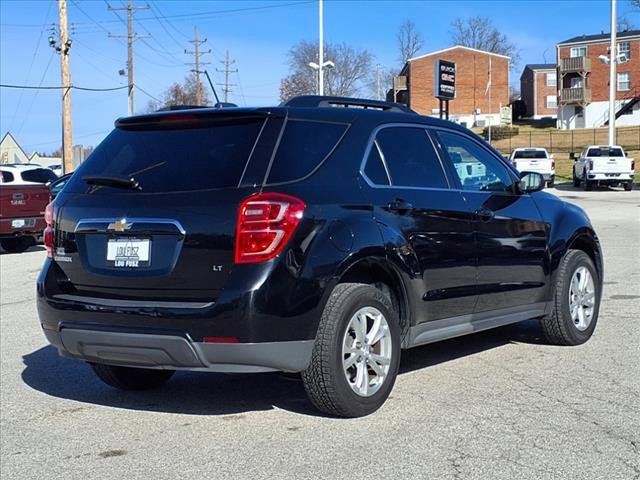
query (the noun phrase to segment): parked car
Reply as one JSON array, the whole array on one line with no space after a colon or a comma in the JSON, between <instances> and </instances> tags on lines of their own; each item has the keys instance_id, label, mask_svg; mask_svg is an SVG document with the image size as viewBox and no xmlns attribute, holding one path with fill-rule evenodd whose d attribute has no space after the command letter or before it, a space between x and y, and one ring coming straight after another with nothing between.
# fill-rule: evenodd
<instances>
[{"instance_id":1,"label":"parked car","mask_svg":"<svg viewBox=\"0 0 640 480\"><path fill-rule=\"evenodd\" d=\"M26 185L30 184L43 184L50 183L59 177L51 170L38 165L28 164L5 164L0 166L1 183L6 184Z\"/></svg>"},{"instance_id":2,"label":"parked car","mask_svg":"<svg viewBox=\"0 0 640 480\"><path fill-rule=\"evenodd\" d=\"M44 218L45 207L50 201L49 189L44 184L8 183L0 181L0 245L6 252L13 253L23 252L42 238L42 233L46 225Z\"/></svg>"},{"instance_id":3,"label":"parked car","mask_svg":"<svg viewBox=\"0 0 640 480\"><path fill-rule=\"evenodd\" d=\"M57 195L64 187L68 182L70 178L73 173L68 173L58 178L52 182L48 185L52 201Z\"/></svg>"},{"instance_id":4,"label":"parked car","mask_svg":"<svg viewBox=\"0 0 640 480\"><path fill-rule=\"evenodd\" d=\"M37 282L37 306L44 335L64 356L87 361L101 380L120 389L157 388L177 370L245 373L271 371L299 372L311 401L320 411L351 418L372 413L384 403L394 385L403 349L530 319L540 319L545 337L554 344L577 345L588 340L596 327L603 279L602 255L597 236L584 210L543 191L544 179L539 173L517 172L498 152L468 130L450 122L418 115L404 106L384 102L303 95L277 107L170 111L118 119L115 129L77 170L47 209L45 239L48 256ZM456 164L471 163L471 173Z\"/></svg>"},{"instance_id":5,"label":"parked car","mask_svg":"<svg viewBox=\"0 0 640 480\"><path fill-rule=\"evenodd\" d=\"M519 171L534 171L542 174L545 180L547 187L553 187L555 179L555 161L552 154L550 156L546 149L542 148L515 148L511 155L510 160L514 167Z\"/></svg>"},{"instance_id":6,"label":"parked car","mask_svg":"<svg viewBox=\"0 0 640 480\"><path fill-rule=\"evenodd\" d=\"M603 146L591 145L584 148L584 149L578 158L572 155L575 161L573 168L573 184L576 188L582 185L585 190L590 190L594 185L615 186L623 186L624 190L631 191L632 189L635 170L635 163L634 159L628 158L621 146Z\"/></svg>"}]
</instances>

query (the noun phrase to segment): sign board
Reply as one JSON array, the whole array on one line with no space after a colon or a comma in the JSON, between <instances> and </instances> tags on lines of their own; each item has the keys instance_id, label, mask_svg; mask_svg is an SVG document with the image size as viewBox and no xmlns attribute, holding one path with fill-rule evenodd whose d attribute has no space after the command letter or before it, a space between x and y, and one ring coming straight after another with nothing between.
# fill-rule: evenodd
<instances>
[{"instance_id":1,"label":"sign board","mask_svg":"<svg viewBox=\"0 0 640 480\"><path fill-rule=\"evenodd\" d=\"M435 63L435 78L434 89L435 97L444 100L451 100L455 98L455 89L456 63L438 59Z\"/></svg>"},{"instance_id":2,"label":"sign board","mask_svg":"<svg viewBox=\"0 0 640 480\"><path fill-rule=\"evenodd\" d=\"M500 109L500 124L503 125L511 125L512 123L512 110L511 106L501 106Z\"/></svg>"}]
</instances>

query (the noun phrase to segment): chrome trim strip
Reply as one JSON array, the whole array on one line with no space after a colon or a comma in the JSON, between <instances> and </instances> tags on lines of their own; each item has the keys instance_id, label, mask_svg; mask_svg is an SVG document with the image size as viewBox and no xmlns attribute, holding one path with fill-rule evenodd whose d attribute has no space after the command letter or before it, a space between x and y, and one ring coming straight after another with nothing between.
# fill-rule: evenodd
<instances>
[{"instance_id":1,"label":"chrome trim strip","mask_svg":"<svg viewBox=\"0 0 640 480\"><path fill-rule=\"evenodd\" d=\"M93 297L65 294L52 295L53 300L58 300L71 301L86 304L118 308L118 307L155 308L169 308L192 309L204 309L215 305L215 302L192 302L178 301L174 302L170 301L127 300L119 299L109 299Z\"/></svg>"},{"instance_id":2,"label":"chrome trim strip","mask_svg":"<svg viewBox=\"0 0 640 480\"><path fill-rule=\"evenodd\" d=\"M74 234L83 224L96 223L106 223L107 226L112 223L122 220L124 218L127 222L133 226L136 223L159 224L169 224L174 225L182 236L186 236L186 231L180 222L174 219L158 218L146 218L140 217L130 218L126 217L96 218L88 218L79 220L74 230ZM104 231L108 232L106 225Z\"/></svg>"}]
</instances>

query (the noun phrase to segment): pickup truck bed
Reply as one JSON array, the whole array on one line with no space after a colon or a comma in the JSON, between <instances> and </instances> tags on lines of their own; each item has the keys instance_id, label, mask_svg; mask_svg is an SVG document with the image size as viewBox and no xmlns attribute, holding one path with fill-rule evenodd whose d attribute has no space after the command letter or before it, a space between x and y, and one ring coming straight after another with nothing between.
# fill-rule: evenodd
<instances>
[{"instance_id":1,"label":"pickup truck bed","mask_svg":"<svg viewBox=\"0 0 640 480\"><path fill-rule=\"evenodd\" d=\"M46 225L44 219L45 208L50 199L50 193L48 188L45 184L22 185L14 185L0 184L0 244L4 250L11 253L24 251L39 240Z\"/></svg>"}]
</instances>

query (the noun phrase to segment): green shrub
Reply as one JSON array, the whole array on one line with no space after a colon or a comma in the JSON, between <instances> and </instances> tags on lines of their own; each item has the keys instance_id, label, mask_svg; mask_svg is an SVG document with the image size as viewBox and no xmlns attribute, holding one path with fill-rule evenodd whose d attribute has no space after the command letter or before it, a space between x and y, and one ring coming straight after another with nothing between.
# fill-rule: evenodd
<instances>
[{"instance_id":1,"label":"green shrub","mask_svg":"<svg viewBox=\"0 0 640 480\"><path fill-rule=\"evenodd\" d=\"M519 129L520 128L506 125L504 126L491 126L491 134L492 140L498 140L510 138L519 134ZM488 138L489 127L484 127L482 134L485 139L489 139Z\"/></svg>"}]
</instances>

